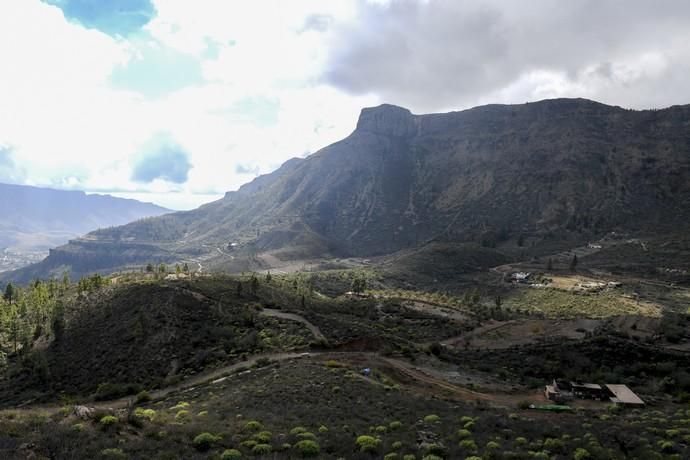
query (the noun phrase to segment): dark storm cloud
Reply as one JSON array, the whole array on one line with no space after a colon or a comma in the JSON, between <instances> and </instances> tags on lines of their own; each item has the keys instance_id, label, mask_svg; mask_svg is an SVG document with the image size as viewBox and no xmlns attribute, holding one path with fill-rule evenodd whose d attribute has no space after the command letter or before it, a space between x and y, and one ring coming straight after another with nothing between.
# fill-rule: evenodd
<instances>
[{"instance_id":1,"label":"dark storm cloud","mask_svg":"<svg viewBox=\"0 0 690 460\"><path fill-rule=\"evenodd\" d=\"M69 19L77 22L89 28L95 28L111 35L117 35L126 36L139 30L155 16L156 10L150 0L42 0L62 9L65 16Z\"/></svg>"},{"instance_id":2,"label":"dark storm cloud","mask_svg":"<svg viewBox=\"0 0 690 460\"><path fill-rule=\"evenodd\" d=\"M690 2L625 0L591 1L534 0L529 2L432 0L427 2L403 0L382 4L361 2L357 19L347 26L333 26L330 59L322 79L353 94L375 93L387 101L426 111L456 106L468 106L493 95L507 99L578 90L584 87L588 95L631 106L657 106L690 102L690 90L685 77L690 67ZM534 83L523 84L524 78L537 72L562 76L562 88L543 88Z\"/></svg>"},{"instance_id":3,"label":"dark storm cloud","mask_svg":"<svg viewBox=\"0 0 690 460\"><path fill-rule=\"evenodd\" d=\"M174 183L181 184L187 181L189 172L192 168L188 152L175 142L166 134L158 134L145 145L140 156L136 162L132 172L132 180L144 183L149 183L157 179L162 179Z\"/></svg>"}]
</instances>

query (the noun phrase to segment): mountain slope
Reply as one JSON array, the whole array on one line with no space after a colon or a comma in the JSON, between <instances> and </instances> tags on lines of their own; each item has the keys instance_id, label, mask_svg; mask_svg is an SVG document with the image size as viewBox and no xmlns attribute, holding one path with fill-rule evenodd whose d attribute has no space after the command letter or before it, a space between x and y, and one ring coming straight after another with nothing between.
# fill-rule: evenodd
<instances>
[{"instance_id":1,"label":"mountain slope","mask_svg":"<svg viewBox=\"0 0 690 460\"><path fill-rule=\"evenodd\" d=\"M271 174L263 176L219 200L196 209L96 232L51 252L50 258L34 273L45 273L55 266L106 270L156 259L169 261L216 255L230 242L237 242L239 249L251 254L289 249L290 254L354 256L385 254L433 240L494 242L529 234L534 242L570 235L582 239L612 231L659 232L686 227L690 216L690 106L676 106L662 110L633 111L581 99L558 99L520 105L490 105L447 114L415 115L400 107L385 105L363 110L354 133L305 159L293 159Z\"/></svg>"},{"instance_id":2,"label":"mountain slope","mask_svg":"<svg viewBox=\"0 0 690 460\"><path fill-rule=\"evenodd\" d=\"M134 200L117 198L106 195L88 195L80 191L66 191L20 185L0 184L0 212L5 218L0 224L0 247L8 247L33 250L40 249L46 250L59 244L63 244L69 239L96 229L118 225L146 217L161 215L169 210L150 203L144 203Z\"/></svg>"}]
</instances>

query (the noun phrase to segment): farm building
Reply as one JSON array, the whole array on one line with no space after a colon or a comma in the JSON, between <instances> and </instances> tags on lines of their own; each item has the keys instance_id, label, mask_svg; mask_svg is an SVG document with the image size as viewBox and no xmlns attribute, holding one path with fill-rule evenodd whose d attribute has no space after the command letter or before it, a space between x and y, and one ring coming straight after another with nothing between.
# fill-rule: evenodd
<instances>
[{"instance_id":1,"label":"farm building","mask_svg":"<svg viewBox=\"0 0 690 460\"><path fill-rule=\"evenodd\" d=\"M556 378L551 384L545 386L544 393L547 399L558 403L562 403L575 398L582 399L591 399L601 401L609 401L615 404L635 406L644 406L644 401L625 385L621 384L609 384L601 385L592 383L570 382Z\"/></svg>"},{"instance_id":2,"label":"farm building","mask_svg":"<svg viewBox=\"0 0 690 460\"><path fill-rule=\"evenodd\" d=\"M605 385L609 392L614 395L610 399L613 403L617 404L635 406L644 406L644 401L640 398L631 390L626 385L618 384L607 384Z\"/></svg>"}]
</instances>

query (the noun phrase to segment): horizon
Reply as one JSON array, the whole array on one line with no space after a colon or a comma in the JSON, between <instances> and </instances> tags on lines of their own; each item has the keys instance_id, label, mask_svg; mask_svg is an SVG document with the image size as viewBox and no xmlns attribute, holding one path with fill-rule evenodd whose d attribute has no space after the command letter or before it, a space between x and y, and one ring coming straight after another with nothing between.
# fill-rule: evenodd
<instances>
[{"instance_id":1,"label":"horizon","mask_svg":"<svg viewBox=\"0 0 690 460\"><path fill-rule=\"evenodd\" d=\"M526 8L491 0L476 5L443 1L379 0L226 3L214 0L193 3L164 0L135 0L119 5L88 0L24 0L0 4L0 55L7 69L0 77L0 127L0 182L134 198L178 210L193 209L274 170L291 157L305 157L347 136L354 129L360 110L387 102L420 113L441 113L490 104L514 104L554 98L582 98L633 109L654 109L690 102L690 90L683 82L690 65L688 49L690 6L672 1L654 7L645 2L626 2L624 21L617 1L596 5L540 0Z\"/></svg>"}]
</instances>

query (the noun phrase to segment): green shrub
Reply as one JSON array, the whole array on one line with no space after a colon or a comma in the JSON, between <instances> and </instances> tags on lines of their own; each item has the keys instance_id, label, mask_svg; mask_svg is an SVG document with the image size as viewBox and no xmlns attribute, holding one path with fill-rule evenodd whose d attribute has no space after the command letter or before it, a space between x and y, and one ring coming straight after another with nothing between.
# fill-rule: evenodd
<instances>
[{"instance_id":1,"label":"green shrub","mask_svg":"<svg viewBox=\"0 0 690 460\"><path fill-rule=\"evenodd\" d=\"M272 433L268 431L262 431L252 436L253 441L254 440L258 442L256 443L261 443L265 444L270 442L272 438Z\"/></svg>"},{"instance_id":2,"label":"green shrub","mask_svg":"<svg viewBox=\"0 0 690 460\"><path fill-rule=\"evenodd\" d=\"M197 417L206 417L208 415L208 411L204 410L202 411L200 411L197 415Z\"/></svg>"},{"instance_id":3,"label":"green shrub","mask_svg":"<svg viewBox=\"0 0 690 460\"><path fill-rule=\"evenodd\" d=\"M464 439L462 438L467 438L471 436L471 432L468 430L464 429L460 429L457 434L459 438Z\"/></svg>"},{"instance_id":4,"label":"green shrub","mask_svg":"<svg viewBox=\"0 0 690 460\"><path fill-rule=\"evenodd\" d=\"M178 404L170 408L171 411L180 411L180 410L188 408L190 406L189 403L182 401L180 402L178 402Z\"/></svg>"},{"instance_id":5,"label":"green shrub","mask_svg":"<svg viewBox=\"0 0 690 460\"><path fill-rule=\"evenodd\" d=\"M313 433L306 431L304 432L298 433L296 436L301 439L310 439L314 440L317 438L316 437Z\"/></svg>"},{"instance_id":6,"label":"green shrub","mask_svg":"<svg viewBox=\"0 0 690 460\"><path fill-rule=\"evenodd\" d=\"M207 432L203 432L195 437L193 441L193 444L196 449L200 451L206 451L210 449L212 445L222 439L220 436L216 436L212 434Z\"/></svg>"},{"instance_id":7,"label":"green shrub","mask_svg":"<svg viewBox=\"0 0 690 460\"><path fill-rule=\"evenodd\" d=\"M565 446L563 441L557 438L547 438L544 442L544 447L546 450L553 451L558 451L562 450Z\"/></svg>"},{"instance_id":8,"label":"green shrub","mask_svg":"<svg viewBox=\"0 0 690 460\"><path fill-rule=\"evenodd\" d=\"M424 417L424 422L429 423L436 423L440 422L440 418L439 416L434 414L431 414Z\"/></svg>"},{"instance_id":9,"label":"green shrub","mask_svg":"<svg viewBox=\"0 0 690 460\"><path fill-rule=\"evenodd\" d=\"M573 456L573 460L588 460L591 458L591 454L586 449L582 448L577 448L574 453Z\"/></svg>"},{"instance_id":10,"label":"green shrub","mask_svg":"<svg viewBox=\"0 0 690 460\"><path fill-rule=\"evenodd\" d=\"M447 456L447 449L443 445L435 443L422 443L419 448L424 451L425 455L435 455L443 458Z\"/></svg>"},{"instance_id":11,"label":"green shrub","mask_svg":"<svg viewBox=\"0 0 690 460\"><path fill-rule=\"evenodd\" d=\"M335 360L330 359L332 360L328 360L325 362L325 366L329 368L339 368L344 367L344 364L341 363Z\"/></svg>"},{"instance_id":12,"label":"green shrub","mask_svg":"<svg viewBox=\"0 0 690 460\"><path fill-rule=\"evenodd\" d=\"M252 453L255 455L266 455L270 453L271 453L272 449L270 445L263 443L259 443L261 444L256 444L252 449Z\"/></svg>"},{"instance_id":13,"label":"green shrub","mask_svg":"<svg viewBox=\"0 0 690 460\"><path fill-rule=\"evenodd\" d=\"M402 427L402 423L399 421L393 421L389 423L389 428L392 430L396 430L401 428Z\"/></svg>"},{"instance_id":14,"label":"green shrub","mask_svg":"<svg viewBox=\"0 0 690 460\"><path fill-rule=\"evenodd\" d=\"M466 457L465 460L482 460L482 458L477 456L468 456L470 457Z\"/></svg>"},{"instance_id":15,"label":"green shrub","mask_svg":"<svg viewBox=\"0 0 690 460\"><path fill-rule=\"evenodd\" d=\"M103 458L110 459L126 459L127 457L128 456L124 453L122 449L116 448L108 448L101 451L101 455Z\"/></svg>"},{"instance_id":16,"label":"green shrub","mask_svg":"<svg viewBox=\"0 0 690 460\"><path fill-rule=\"evenodd\" d=\"M184 422L189 420L190 418L190 414L188 410L180 410L176 413L175 418L175 420L180 422Z\"/></svg>"},{"instance_id":17,"label":"green shrub","mask_svg":"<svg viewBox=\"0 0 690 460\"><path fill-rule=\"evenodd\" d=\"M431 454L432 455L427 455L422 458L422 460L443 460L443 458L439 456Z\"/></svg>"},{"instance_id":18,"label":"green shrub","mask_svg":"<svg viewBox=\"0 0 690 460\"><path fill-rule=\"evenodd\" d=\"M320 434L321 433L326 433L330 430L324 425L321 425L318 430Z\"/></svg>"},{"instance_id":19,"label":"green shrub","mask_svg":"<svg viewBox=\"0 0 690 460\"><path fill-rule=\"evenodd\" d=\"M244 426L245 430L252 431L257 431L261 430L263 426L260 422L253 420L247 422Z\"/></svg>"},{"instance_id":20,"label":"green shrub","mask_svg":"<svg viewBox=\"0 0 690 460\"><path fill-rule=\"evenodd\" d=\"M399 458L398 454L394 452L390 453L389 453L384 456L383 460L398 460Z\"/></svg>"},{"instance_id":21,"label":"green shrub","mask_svg":"<svg viewBox=\"0 0 690 460\"><path fill-rule=\"evenodd\" d=\"M465 424L468 422L471 422L475 420L471 417L467 416L462 416L460 419L460 423L464 425Z\"/></svg>"},{"instance_id":22,"label":"green shrub","mask_svg":"<svg viewBox=\"0 0 690 460\"><path fill-rule=\"evenodd\" d=\"M98 385L96 392L94 396L97 401L111 400L120 398L125 396L132 395L139 393L142 389L140 385L132 384L114 384L107 382Z\"/></svg>"},{"instance_id":23,"label":"green shrub","mask_svg":"<svg viewBox=\"0 0 690 460\"><path fill-rule=\"evenodd\" d=\"M291 429L290 432L291 435L297 435L301 433L303 433L307 431L304 427L300 426L298 426Z\"/></svg>"},{"instance_id":24,"label":"green shrub","mask_svg":"<svg viewBox=\"0 0 690 460\"><path fill-rule=\"evenodd\" d=\"M136 395L136 401L135 399L136 404L147 403L145 402L150 402L152 399L149 393L145 390L143 390Z\"/></svg>"},{"instance_id":25,"label":"green shrub","mask_svg":"<svg viewBox=\"0 0 690 460\"><path fill-rule=\"evenodd\" d=\"M362 453L363 452L374 453L378 451L379 446L381 442L380 440L371 436L366 435L362 435L356 438L356 444Z\"/></svg>"},{"instance_id":26,"label":"green shrub","mask_svg":"<svg viewBox=\"0 0 690 460\"><path fill-rule=\"evenodd\" d=\"M249 449L252 449L255 445L256 447L257 442L253 440L249 439L241 442L240 445Z\"/></svg>"},{"instance_id":27,"label":"green shrub","mask_svg":"<svg viewBox=\"0 0 690 460\"><path fill-rule=\"evenodd\" d=\"M234 460L239 459L243 456L242 455L240 451L235 449L226 449L221 455L221 460Z\"/></svg>"},{"instance_id":28,"label":"green shrub","mask_svg":"<svg viewBox=\"0 0 690 460\"><path fill-rule=\"evenodd\" d=\"M518 437L515 439L515 443L518 445L525 445L529 442L528 441L526 438L522 437Z\"/></svg>"},{"instance_id":29,"label":"green shrub","mask_svg":"<svg viewBox=\"0 0 690 460\"><path fill-rule=\"evenodd\" d=\"M75 431L80 432L84 430L84 424L82 423L77 423L73 425L72 425L71 429Z\"/></svg>"},{"instance_id":30,"label":"green shrub","mask_svg":"<svg viewBox=\"0 0 690 460\"><path fill-rule=\"evenodd\" d=\"M375 432L380 433L386 433L387 431L387 427L382 425L380 425L375 427Z\"/></svg>"},{"instance_id":31,"label":"green shrub","mask_svg":"<svg viewBox=\"0 0 690 460\"><path fill-rule=\"evenodd\" d=\"M493 450L499 449L500 448L500 444L497 442L493 441L489 441L486 445L486 449Z\"/></svg>"},{"instance_id":32,"label":"green shrub","mask_svg":"<svg viewBox=\"0 0 690 460\"><path fill-rule=\"evenodd\" d=\"M304 458L313 457L317 457L320 452L320 446L316 441L308 439L304 439L296 443L295 448L299 453L300 456Z\"/></svg>"},{"instance_id":33,"label":"green shrub","mask_svg":"<svg viewBox=\"0 0 690 460\"><path fill-rule=\"evenodd\" d=\"M474 452L478 449L477 445L475 441L471 439L467 439L460 441L459 446L459 447L468 451Z\"/></svg>"},{"instance_id":34,"label":"green shrub","mask_svg":"<svg viewBox=\"0 0 690 460\"><path fill-rule=\"evenodd\" d=\"M402 442L400 441L396 441L392 443L391 446L392 449L397 450L401 448L402 446Z\"/></svg>"},{"instance_id":35,"label":"green shrub","mask_svg":"<svg viewBox=\"0 0 690 460\"><path fill-rule=\"evenodd\" d=\"M152 421L155 419L156 415L156 411L152 409L144 409L140 407L137 407L134 412L134 416L142 418Z\"/></svg>"},{"instance_id":36,"label":"green shrub","mask_svg":"<svg viewBox=\"0 0 690 460\"><path fill-rule=\"evenodd\" d=\"M107 415L102 417L99 421L100 425L106 428L115 425L118 421L117 417L111 415Z\"/></svg>"},{"instance_id":37,"label":"green shrub","mask_svg":"<svg viewBox=\"0 0 690 460\"><path fill-rule=\"evenodd\" d=\"M474 428L475 424L475 422L474 421L470 421L466 423L465 423L463 427L468 430L472 430Z\"/></svg>"},{"instance_id":38,"label":"green shrub","mask_svg":"<svg viewBox=\"0 0 690 460\"><path fill-rule=\"evenodd\" d=\"M416 456L413 454L407 454L403 456L403 460L416 460Z\"/></svg>"}]
</instances>

